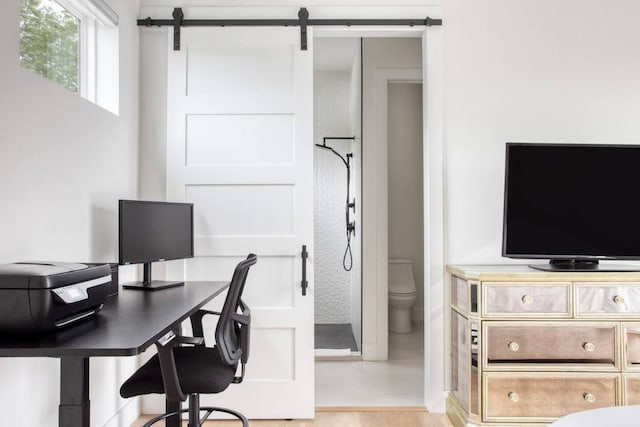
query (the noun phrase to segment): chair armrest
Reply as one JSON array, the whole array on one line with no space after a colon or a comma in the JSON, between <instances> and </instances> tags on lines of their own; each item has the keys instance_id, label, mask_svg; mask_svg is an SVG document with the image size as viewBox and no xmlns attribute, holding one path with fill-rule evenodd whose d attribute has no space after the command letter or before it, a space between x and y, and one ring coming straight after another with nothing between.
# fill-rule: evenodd
<instances>
[{"instance_id":1,"label":"chair armrest","mask_svg":"<svg viewBox=\"0 0 640 427\"><path fill-rule=\"evenodd\" d=\"M203 338L204 336L202 320L205 315L220 315L220 312L202 309L197 311L197 312L190 316L190 320L194 337L199 337Z\"/></svg>"},{"instance_id":2,"label":"chair armrest","mask_svg":"<svg viewBox=\"0 0 640 427\"><path fill-rule=\"evenodd\" d=\"M198 345L200 345L204 344L204 338L202 337L196 337L180 336L176 336L177 344Z\"/></svg>"},{"instance_id":3,"label":"chair armrest","mask_svg":"<svg viewBox=\"0 0 640 427\"><path fill-rule=\"evenodd\" d=\"M173 348L180 343L178 338L173 332L169 332L161 338L155 343L157 349L160 366L165 393L167 401L176 402L186 400L186 396L183 392L180 385L173 352Z\"/></svg>"}]
</instances>

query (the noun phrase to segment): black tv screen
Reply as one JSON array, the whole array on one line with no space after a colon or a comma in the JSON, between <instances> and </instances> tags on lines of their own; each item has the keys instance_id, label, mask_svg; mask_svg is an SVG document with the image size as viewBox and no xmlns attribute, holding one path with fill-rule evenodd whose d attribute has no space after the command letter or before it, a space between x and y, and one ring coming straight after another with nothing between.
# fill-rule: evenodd
<instances>
[{"instance_id":1,"label":"black tv screen","mask_svg":"<svg viewBox=\"0 0 640 427\"><path fill-rule=\"evenodd\" d=\"M621 145L543 144L519 143L506 143L506 163L503 234L503 256L515 258L538 258L586 260L593 259L640 259L640 165L640 146Z\"/></svg>"},{"instance_id":2,"label":"black tv screen","mask_svg":"<svg viewBox=\"0 0 640 427\"><path fill-rule=\"evenodd\" d=\"M127 264L148 263L157 261L189 258L193 257L193 204L149 201L119 200L119 261L121 265Z\"/></svg>"}]
</instances>

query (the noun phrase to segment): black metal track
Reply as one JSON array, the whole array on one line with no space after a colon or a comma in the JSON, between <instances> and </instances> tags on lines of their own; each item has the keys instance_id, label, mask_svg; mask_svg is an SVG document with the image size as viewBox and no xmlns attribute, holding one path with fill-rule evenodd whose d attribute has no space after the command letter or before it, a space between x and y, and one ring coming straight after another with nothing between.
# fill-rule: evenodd
<instances>
[{"instance_id":1,"label":"black metal track","mask_svg":"<svg viewBox=\"0 0 640 427\"><path fill-rule=\"evenodd\" d=\"M308 19L309 14L306 8L299 8L298 19L183 19L184 15L181 8L174 8L173 15L174 19L153 19L149 17L144 19L137 19L137 26L155 27L170 26L174 27L174 50L180 50L180 27L231 27L268 26L299 26L301 30L301 50L307 50L307 26L376 26L380 25L389 26L442 26L442 19L433 19L429 17L422 19Z\"/></svg>"},{"instance_id":2,"label":"black metal track","mask_svg":"<svg viewBox=\"0 0 640 427\"><path fill-rule=\"evenodd\" d=\"M308 26L371 26L386 25L395 26L437 26L442 25L442 19L433 19L428 17L423 19L310 19L306 22ZM298 19L183 19L181 23L183 27L211 26L216 27L249 26L299 26L300 22ZM155 27L174 26L174 19L153 19L149 17L144 19L137 19L137 26Z\"/></svg>"}]
</instances>

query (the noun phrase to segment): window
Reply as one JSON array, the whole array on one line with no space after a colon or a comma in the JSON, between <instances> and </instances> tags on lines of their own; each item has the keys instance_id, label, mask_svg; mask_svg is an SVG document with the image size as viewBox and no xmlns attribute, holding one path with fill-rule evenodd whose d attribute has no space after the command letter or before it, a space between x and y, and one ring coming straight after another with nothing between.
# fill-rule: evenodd
<instances>
[{"instance_id":1,"label":"window","mask_svg":"<svg viewBox=\"0 0 640 427\"><path fill-rule=\"evenodd\" d=\"M99 105L117 114L118 106L118 14L103 0L21 0L20 21L20 62L22 66Z\"/></svg>"},{"instance_id":2,"label":"window","mask_svg":"<svg viewBox=\"0 0 640 427\"><path fill-rule=\"evenodd\" d=\"M79 18L53 0L21 0L20 38L20 60L22 65L38 74L55 82L75 93L79 93L80 27L81 22Z\"/></svg>"}]
</instances>

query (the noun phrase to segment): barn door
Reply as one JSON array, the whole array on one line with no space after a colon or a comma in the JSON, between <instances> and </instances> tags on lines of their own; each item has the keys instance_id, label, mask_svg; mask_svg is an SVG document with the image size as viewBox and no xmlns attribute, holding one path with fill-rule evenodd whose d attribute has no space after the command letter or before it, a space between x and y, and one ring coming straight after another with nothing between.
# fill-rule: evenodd
<instances>
[{"instance_id":1,"label":"barn door","mask_svg":"<svg viewBox=\"0 0 640 427\"><path fill-rule=\"evenodd\" d=\"M300 50L300 30L295 28L182 28L182 50L175 51L170 43L168 61L167 200L194 202L195 222L195 258L169 267L167 275L183 277L187 280L229 280L235 264L252 251L258 255L258 263L250 272L244 297L252 312L251 353L244 384L230 386L223 394L203 398L202 405L227 406L239 410L250 418L311 418L314 410L313 329L313 288L302 295L302 245L313 254L313 133L312 36L307 51ZM306 279L313 286L313 268L309 266ZM214 319L208 319L209 334L215 327Z\"/></svg>"}]
</instances>

